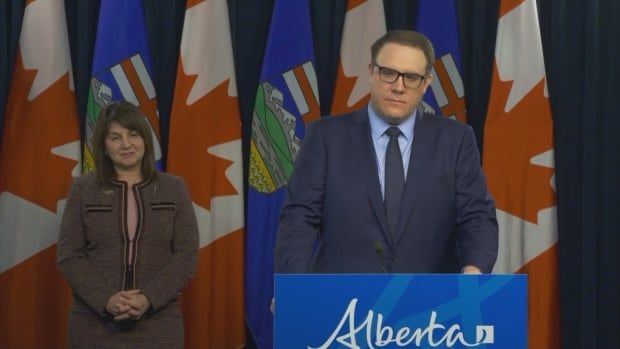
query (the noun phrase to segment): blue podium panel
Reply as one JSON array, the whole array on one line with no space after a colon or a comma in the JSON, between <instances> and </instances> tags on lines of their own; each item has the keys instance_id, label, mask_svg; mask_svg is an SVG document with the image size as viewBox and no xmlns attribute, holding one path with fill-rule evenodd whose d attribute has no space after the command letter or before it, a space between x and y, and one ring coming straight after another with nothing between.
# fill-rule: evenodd
<instances>
[{"instance_id":1,"label":"blue podium panel","mask_svg":"<svg viewBox=\"0 0 620 349\"><path fill-rule=\"evenodd\" d=\"M275 279L275 349L315 348L319 349L336 348L356 349L369 348L473 348L496 349L525 349L527 345L527 277L523 275L399 274L342 274L336 275L314 274L297 275L293 274L276 274Z\"/></svg>"}]
</instances>

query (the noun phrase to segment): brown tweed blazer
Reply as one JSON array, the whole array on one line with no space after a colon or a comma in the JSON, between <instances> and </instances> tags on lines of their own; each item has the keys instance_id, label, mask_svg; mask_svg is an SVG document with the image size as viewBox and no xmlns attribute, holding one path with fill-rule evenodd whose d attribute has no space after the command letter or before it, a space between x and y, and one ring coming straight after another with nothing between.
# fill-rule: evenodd
<instances>
[{"instance_id":1,"label":"brown tweed blazer","mask_svg":"<svg viewBox=\"0 0 620 349\"><path fill-rule=\"evenodd\" d=\"M74 297L69 320L69 336L72 347L172 347L183 346L183 325L177 298L195 272L198 250L198 230L195 215L186 185L180 178L159 172L155 179L135 185L133 189L138 208L138 225L133 246L133 268L127 268L130 248L126 227L127 183L116 181L112 188L101 188L93 173L74 179L62 219L57 249L57 266L71 286ZM122 324L115 323L112 316L105 311L106 302L117 291L139 288L151 303L152 307L140 321Z\"/></svg>"}]
</instances>

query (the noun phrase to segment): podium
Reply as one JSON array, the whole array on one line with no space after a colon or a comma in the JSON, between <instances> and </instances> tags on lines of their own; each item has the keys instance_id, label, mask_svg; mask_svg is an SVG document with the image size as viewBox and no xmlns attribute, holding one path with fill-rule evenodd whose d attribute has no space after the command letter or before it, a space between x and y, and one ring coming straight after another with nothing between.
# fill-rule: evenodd
<instances>
[{"instance_id":1,"label":"podium","mask_svg":"<svg viewBox=\"0 0 620 349\"><path fill-rule=\"evenodd\" d=\"M348 349L377 348L473 348L496 349L527 349L527 275L393 274L275 274L274 349L306 348L313 349L344 348Z\"/></svg>"}]
</instances>

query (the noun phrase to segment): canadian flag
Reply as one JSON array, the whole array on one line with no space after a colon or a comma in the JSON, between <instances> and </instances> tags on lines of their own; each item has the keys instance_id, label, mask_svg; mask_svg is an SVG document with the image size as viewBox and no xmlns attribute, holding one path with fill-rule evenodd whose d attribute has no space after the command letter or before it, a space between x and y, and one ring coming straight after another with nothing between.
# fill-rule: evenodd
<instances>
[{"instance_id":1,"label":"canadian flag","mask_svg":"<svg viewBox=\"0 0 620 349\"><path fill-rule=\"evenodd\" d=\"M228 11L226 0L189 0L186 8L173 106L171 114L167 166L168 172L181 176L188 182L198 221L200 237L200 252L197 273L183 295L186 348L241 348L245 343L244 290L244 211L241 133L241 125L237 97Z\"/></svg>"},{"instance_id":2,"label":"canadian flag","mask_svg":"<svg viewBox=\"0 0 620 349\"><path fill-rule=\"evenodd\" d=\"M341 114L359 109L368 103L370 90L368 68L370 61L370 47L380 37L386 33L386 24L383 4L383 0L348 0L343 29L339 61L332 105L331 114Z\"/></svg>"},{"instance_id":3,"label":"canadian flag","mask_svg":"<svg viewBox=\"0 0 620 349\"><path fill-rule=\"evenodd\" d=\"M26 2L18 50L6 109L0 154L0 330L0 348L58 348L67 346L66 325L71 297L70 290L56 268L56 244L60 219L72 177L79 174L80 137L78 117L72 79L70 55L64 4L63 0L38 0Z\"/></svg>"},{"instance_id":4,"label":"canadian flag","mask_svg":"<svg viewBox=\"0 0 620 349\"><path fill-rule=\"evenodd\" d=\"M554 176L553 122L548 97L541 39L535 0L502 0L500 8L491 95L485 125L483 163L491 192L495 199L500 230L499 253L494 272L505 273L528 273L529 285L528 293L529 311L528 339L530 348L560 348L559 283L555 183Z\"/></svg>"}]
</instances>

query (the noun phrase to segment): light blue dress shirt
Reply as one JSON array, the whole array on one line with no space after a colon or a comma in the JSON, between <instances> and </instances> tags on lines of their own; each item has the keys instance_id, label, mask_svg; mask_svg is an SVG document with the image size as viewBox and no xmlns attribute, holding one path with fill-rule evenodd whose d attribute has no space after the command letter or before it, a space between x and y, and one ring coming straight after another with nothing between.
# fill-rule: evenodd
<instances>
[{"instance_id":1,"label":"light blue dress shirt","mask_svg":"<svg viewBox=\"0 0 620 349\"><path fill-rule=\"evenodd\" d=\"M384 198L385 186L385 155L387 146L390 138L385 132L391 125L379 117L370 104L368 106L371 135L375 151L378 172L382 195ZM398 139L403 162L404 174L406 181L414 134L414 129L416 118L417 108L411 116L397 126L403 134Z\"/></svg>"}]
</instances>

